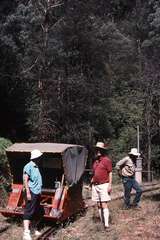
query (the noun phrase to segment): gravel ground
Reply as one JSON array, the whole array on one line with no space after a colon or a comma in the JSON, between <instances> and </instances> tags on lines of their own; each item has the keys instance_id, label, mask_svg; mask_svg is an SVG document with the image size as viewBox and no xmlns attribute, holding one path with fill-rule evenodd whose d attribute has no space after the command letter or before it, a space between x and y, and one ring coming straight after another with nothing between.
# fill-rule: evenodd
<instances>
[{"instance_id":1,"label":"gravel ground","mask_svg":"<svg viewBox=\"0 0 160 240\"><path fill-rule=\"evenodd\" d=\"M98 213L96 207L93 207L88 210L85 216L81 217L76 221L66 228L62 229L54 235L52 239L57 240L92 240L135 240L154 240L160 239L160 207L159 203L160 197L159 191L155 191L154 195L147 194L148 196L143 197L141 204L141 210L137 210L133 209L129 210L122 210L122 201L118 200L114 201L110 203L111 217L111 232L104 232L101 224L99 220Z\"/></svg>"},{"instance_id":2,"label":"gravel ground","mask_svg":"<svg viewBox=\"0 0 160 240\"><path fill-rule=\"evenodd\" d=\"M51 240L105 240L155 240L160 239L160 191L156 189L153 193L147 192L143 197L141 203L141 210L137 210L133 209L129 210L122 210L122 200L118 200L110 202L109 206L111 214L111 232L104 232L103 228L101 224L98 216L98 212L96 206L89 207L86 212L83 216L77 215L75 220L73 222L69 222L63 228L62 226L58 228L56 233L49 239ZM22 240L22 221L19 219L7 219L0 215L0 240Z\"/></svg>"}]
</instances>

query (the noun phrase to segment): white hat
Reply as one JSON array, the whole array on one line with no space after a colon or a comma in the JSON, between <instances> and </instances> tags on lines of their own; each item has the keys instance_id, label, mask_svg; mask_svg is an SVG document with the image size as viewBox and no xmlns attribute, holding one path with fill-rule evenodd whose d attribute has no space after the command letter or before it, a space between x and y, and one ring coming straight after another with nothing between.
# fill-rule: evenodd
<instances>
[{"instance_id":1,"label":"white hat","mask_svg":"<svg viewBox=\"0 0 160 240\"><path fill-rule=\"evenodd\" d=\"M31 159L35 159L41 156L43 153L42 153L37 149L33 149L35 150L31 151L31 155L30 159L33 160Z\"/></svg>"},{"instance_id":2,"label":"white hat","mask_svg":"<svg viewBox=\"0 0 160 240\"><path fill-rule=\"evenodd\" d=\"M130 155L139 156L140 156L140 154L137 149L138 148L131 148L131 151L129 153Z\"/></svg>"},{"instance_id":3,"label":"white hat","mask_svg":"<svg viewBox=\"0 0 160 240\"><path fill-rule=\"evenodd\" d=\"M97 142L95 147L98 148L104 149L108 149L108 147L102 142Z\"/></svg>"}]
</instances>

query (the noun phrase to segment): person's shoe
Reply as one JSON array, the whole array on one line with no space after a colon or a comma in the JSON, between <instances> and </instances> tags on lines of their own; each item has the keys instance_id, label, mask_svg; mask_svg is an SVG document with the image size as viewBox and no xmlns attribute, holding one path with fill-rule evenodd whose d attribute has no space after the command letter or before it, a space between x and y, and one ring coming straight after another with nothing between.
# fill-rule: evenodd
<instances>
[{"instance_id":1,"label":"person's shoe","mask_svg":"<svg viewBox=\"0 0 160 240\"><path fill-rule=\"evenodd\" d=\"M137 210L141 210L141 206L137 204L133 204L132 207Z\"/></svg>"},{"instance_id":2,"label":"person's shoe","mask_svg":"<svg viewBox=\"0 0 160 240\"><path fill-rule=\"evenodd\" d=\"M39 232L41 231L35 230L34 235L38 237L39 236L43 233Z\"/></svg>"},{"instance_id":3,"label":"person's shoe","mask_svg":"<svg viewBox=\"0 0 160 240\"><path fill-rule=\"evenodd\" d=\"M131 206L124 205L121 209L124 210L130 210L131 208Z\"/></svg>"},{"instance_id":4,"label":"person's shoe","mask_svg":"<svg viewBox=\"0 0 160 240\"><path fill-rule=\"evenodd\" d=\"M25 230L23 233L23 240L32 240L32 238L30 234L30 230Z\"/></svg>"},{"instance_id":5,"label":"person's shoe","mask_svg":"<svg viewBox=\"0 0 160 240\"><path fill-rule=\"evenodd\" d=\"M105 226L104 228L105 232L109 232L113 230L112 229L110 226Z\"/></svg>"},{"instance_id":6,"label":"person's shoe","mask_svg":"<svg viewBox=\"0 0 160 240\"><path fill-rule=\"evenodd\" d=\"M133 207L141 207L139 203L136 203L134 202L130 205Z\"/></svg>"}]
</instances>

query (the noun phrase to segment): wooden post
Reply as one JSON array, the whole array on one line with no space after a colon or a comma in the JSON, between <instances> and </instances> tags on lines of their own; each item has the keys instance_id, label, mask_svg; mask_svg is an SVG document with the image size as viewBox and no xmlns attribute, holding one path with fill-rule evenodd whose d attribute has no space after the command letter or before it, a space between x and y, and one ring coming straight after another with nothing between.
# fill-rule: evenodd
<instances>
[{"instance_id":1,"label":"wooden post","mask_svg":"<svg viewBox=\"0 0 160 240\"><path fill-rule=\"evenodd\" d=\"M137 182L141 184L142 182L142 159L139 155L137 158L136 164L136 168L135 177L137 181ZM140 152L139 137L139 126L137 126L137 148L138 152Z\"/></svg>"}]
</instances>

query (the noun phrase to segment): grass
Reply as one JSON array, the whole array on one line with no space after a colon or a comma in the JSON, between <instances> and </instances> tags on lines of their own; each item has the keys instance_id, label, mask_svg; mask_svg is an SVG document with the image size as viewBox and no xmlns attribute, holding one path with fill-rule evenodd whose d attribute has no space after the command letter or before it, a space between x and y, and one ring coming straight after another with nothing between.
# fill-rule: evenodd
<instances>
[{"instance_id":1,"label":"grass","mask_svg":"<svg viewBox=\"0 0 160 240\"><path fill-rule=\"evenodd\" d=\"M121 209L123 202L122 198L121 200L111 201L109 204L111 219L111 232L107 233L103 231L102 225L99 219L98 211L96 207L91 207L87 210L86 214L82 216L78 216L74 221L70 221L66 226L58 228L56 233L52 236L51 240L116 240L155 240L160 239L160 203L159 205L160 196L159 189L152 194L148 192L142 199L142 209L139 211L134 209L128 210L123 210ZM3 224L10 223L10 227L4 232L0 234L0 239L11 240L21 240L23 230L22 226L22 222L17 220L15 221L11 220L7 222L5 218L1 216L0 219L0 225L5 225ZM116 187L119 188L119 186Z\"/></svg>"}]
</instances>

